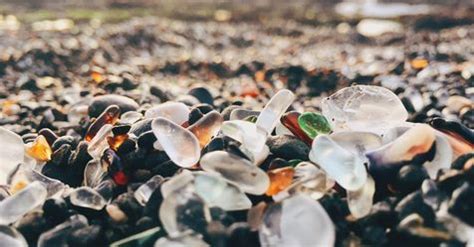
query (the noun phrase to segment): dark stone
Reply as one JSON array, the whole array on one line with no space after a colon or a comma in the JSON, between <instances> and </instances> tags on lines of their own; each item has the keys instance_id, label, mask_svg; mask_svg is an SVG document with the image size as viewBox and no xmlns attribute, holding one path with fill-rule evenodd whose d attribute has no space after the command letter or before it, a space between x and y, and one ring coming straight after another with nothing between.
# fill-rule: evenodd
<instances>
[{"instance_id":1,"label":"dark stone","mask_svg":"<svg viewBox=\"0 0 474 247\"><path fill-rule=\"evenodd\" d=\"M124 134L128 133L131 127L130 125L117 125L112 128L112 131L115 136Z\"/></svg>"},{"instance_id":2,"label":"dark stone","mask_svg":"<svg viewBox=\"0 0 474 247\"><path fill-rule=\"evenodd\" d=\"M61 198L51 198L47 200L46 200L42 207L44 214L45 217L56 225L66 220L69 214L68 213L68 208L67 204L65 200Z\"/></svg>"},{"instance_id":3,"label":"dark stone","mask_svg":"<svg viewBox=\"0 0 474 247\"><path fill-rule=\"evenodd\" d=\"M180 167L175 164L170 160L156 165L152 170L153 175L160 175L164 177L170 177L174 175L181 167Z\"/></svg>"},{"instance_id":4,"label":"dark stone","mask_svg":"<svg viewBox=\"0 0 474 247\"><path fill-rule=\"evenodd\" d=\"M103 95L94 97L88 109L90 117L98 117L108 106L113 105L118 105L120 109L122 114L129 111L133 111L138 110L139 106L133 99L120 95L110 94L108 95Z\"/></svg>"},{"instance_id":5,"label":"dark stone","mask_svg":"<svg viewBox=\"0 0 474 247\"><path fill-rule=\"evenodd\" d=\"M469 160L474 159L474 152L472 152L470 153L464 154L460 156L452 163L451 168L459 170L465 169L464 168L465 165Z\"/></svg>"},{"instance_id":6,"label":"dark stone","mask_svg":"<svg viewBox=\"0 0 474 247\"><path fill-rule=\"evenodd\" d=\"M404 195L408 194L420 188L422 183L425 179L429 178L427 171L423 167L414 165L406 165L401 168L398 173L396 177L394 185L395 189Z\"/></svg>"},{"instance_id":7,"label":"dark stone","mask_svg":"<svg viewBox=\"0 0 474 247\"><path fill-rule=\"evenodd\" d=\"M51 157L51 162L55 164L56 165L61 166L61 165L65 166L68 164L68 160L72 153L72 148L69 144L65 144L63 145L55 151L53 153Z\"/></svg>"},{"instance_id":8,"label":"dark stone","mask_svg":"<svg viewBox=\"0 0 474 247\"><path fill-rule=\"evenodd\" d=\"M259 238L258 236L258 232L254 231L251 230L247 223L233 223L228 229L228 236L229 234L228 240L226 246L232 247L249 246L260 246Z\"/></svg>"},{"instance_id":9,"label":"dark stone","mask_svg":"<svg viewBox=\"0 0 474 247\"><path fill-rule=\"evenodd\" d=\"M117 205L127 216L131 222L135 222L142 214L143 208L134 197L133 192L127 192L129 193L124 193L119 195L112 203Z\"/></svg>"},{"instance_id":10,"label":"dark stone","mask_svg":"<svg viewBox=\"0 0 474 247\"><path fill-rule=\"evenodd\" d=\"M214 107L211 105L204 103L200 103L202 104L195 105L194 108L200 109L201 113L206 114L214 110Z\"/></svg>"},{"instance_id":11,"label":"dark stone","mask_svg":"<svg viewBox=\"0 0 474 247\"><path fill-rule=\"evenodd\" d=\"M55 140L55 141L52 146L52 150L55 151L60 148L63 144L67 144L71 146L73 149L75 148L77 143L75 138L72 136L62 136Z\"/></svg>"},{"instance_id":12,"label":"dark stone","mask_svg":"<svg viewBox=\"0 0 474 247\"><path fill-rule=\"evenodd\" d=\"M407 216L413 213L417 213L424 219L425 225L429 226L433 226L434 224L435 215L433 209L423 201L422 195L421 191L417 191L408 195L401 200L396 206L395 210L398 214L399 220L403 220Z\"/></svg>"},{"instance_id":13,"label":"dark stone","mask_svg":"<svg viewBox=\"0 0 474 247\"><path fill-rule=\"evenodd\" d=\"M43 212L39 211L33 211L28 213L23 217L16 223L16 229L24 236L27 241L29 246L36 246L37 240L41 233L45 232L50 226L46 220L43 216Z\"/></svg>"},{"instance_id":14,"label":"dark stone","mask_svg":"<svg viewBox=\"0 0 474 247\"><path fill-rule=\"evenodd\" d=\"M161 102L165 102L169 100L170 98L166 91L156 86L151 86L150 89L150 93L155 96L159 98Z\"/></svg>"},{"instance_id":15,"label":"dark stone","mask_svg":"<svg viewBox=\"0 0 474 247\"><path fill-rule=\"evenodd\" d=\"M137 143L139 148L141 148L145 150L150 150L154 149L153 145L156 141L157 139L152 130L151 130L141 134L138 138L138 139Z\"/></svg>"},{"instance_id":16,"label":"dark stone","mask_svg":"<svg viewBox=\"0 0 474 247\"><path fill-rule=\"evenodd\" d=\"M474 186L473 186L466 182L461 186L453 192L452 197L449 203L449 207L448 211L452 214L456 216L468 224L474 227Z\"/></svg>"},{"instance_id":17,"label":"dark stone","mask_svg":"<svg viewBox=\"0 0 474 247\"><path fill-rule=\"evenodd\" d=\"M234 105L230 105L232 106L229 106L222 110L221 114L223 117L225 121L231 120L230 119L230 115L233 110L243 108L240 106Z\"/></svg>"},{"instance_id":18,"label":"dark stone","mask_svg":"<svg viewBox=\"0 0 474 247\"><path fill-rule=\"evenodd\" d=\"M143 119L133 124L129 132L135 135L135 136L139 136L144 133L152 130L151 128L151 124L153 120L154 119Z\"/></svg>"},{"instance_id":19,"label":"dark stone","mask_svg":"<svg viewBox=\"0 0 474 247\"><path fill-rule=\"evenodd\" d=\"M135 141L134 140L129 138L130 139L127 139L118 147L117 152L118 155L123 155L131 152L135 150L137 145Z\"/></svg>"},{"instance_id":20,"label":"dark stone","mask_svg":"<svg viewBox=\"0 0 474 247\"><path fill-rule=\"evenodd\" d=\"M89 225L91 226L86 226L86 227L75 230L69 234L68 241L68 245L72 247L73 246L78 246L76 247L85 246L100 246L105 244L104 239L102 236L102 227L99 225Z\"/></svg>"},{"instance_id":21,"label":"dark stone","mask_svg":"<svg viewBox=\"0 0 474 247\"><path fill-rule=\"evenodd\" d=\"M203 148L203 153L205 153L215 151L223 150L225 146L225 142L223 137L218 136L218 137L213 138L209 143L208 145Z\"/></svg>"},{"instance_id":22,"label":"dark stone","mask_svg":"<svg viewBox=\"0 0 474 247\"><path fill-rule=\"evenodd\" d=\"M145 159L145 168L150 170L161 164L170 160L168 156L164 151L160 151L156 150L148 154L146 158Z\"/></svg>"},{"instance_id":23,"label":"dark stone","mask_svg":"<svg viewBox=\"0 0 474 247\"><path fill-rule=\"evenodd\" d=\"M51 129L47 128L42 128L38 133L39 135L43 135L47 141L50 146L52 146L54 142L58 139L58 137Z\"/></svg>"},{"instance_id":24,"label":"dark stone","mask_svg":"<svg viewBox=\"0 0 474 247\"><path fill-rule=\"evenodd\" d=\"M303 142L297 138L293 136L285 135L281 135L279 136L270 136L266 143L269 147L271 152L276 156L287 160L296 159L304 160L308 160L309 151L310 151L309 147Z\"/></svg>"},{"instance_id":25,"label":"dark stone","mask_svg":"<svg viewBox=\"0 0 474 247\"><path fill-rule=\"evenodd\" d=\"M201 103L205 103L211 105L215 104L214 103L214 100L212 95L209 91L209 90L203 87L197 87L192 89L187 93L197 98Z\"/></svg>"},{"instance_id":26,"label":"dark stone","mask_svg":"<svg viewBox=\"0 0 474 247\"><path fill-rule=\"evenodd\" d=\"M205 115L198 109L200 108L193 108L190 112L188 118L188 124L191 125L195 123Z\"/></svg>"},{"instance_id":27,"label":"dark stone","mask_svg":"<svg viewBox=\"0 0 474 247\"><path fill-rule=\"evenodd\" d=\"M158 216L158 211L161 204L163 200L163 197L161 193L161 183L154 191L151 195L148 201L145 206L144 210L143 211L143 215L147 216L155 220L157 220Z\"/></svg>"}]
</instances>

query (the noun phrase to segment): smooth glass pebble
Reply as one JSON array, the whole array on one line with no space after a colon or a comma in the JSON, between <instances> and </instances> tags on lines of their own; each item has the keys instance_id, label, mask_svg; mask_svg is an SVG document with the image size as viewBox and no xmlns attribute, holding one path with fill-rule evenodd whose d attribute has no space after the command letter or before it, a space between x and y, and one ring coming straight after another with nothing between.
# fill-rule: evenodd
<instances>
[{"instance_id":1,"label":"smooth glass pebble","mask_svg":"<svg viewBox=\"0 0 474 247\"><path fill-rule=\"evenodd\" d=\"M265 246L334 246L335 242L335 228L329 216L319 202L303 195L296 195L269 206L266 210L263 217L263 221L259 229L259 233L260 245Z\"/></svg>"},{"instance_id":2,"label":"smooth glass pebble","mask_svg":"<svg viewBox=\"0 0 474 247\"><path fill-rule=\"evenodd\" d=\"M148 109L145 113L145 118L156 118L161 117L169 120L176 124L180 125L187 121L189 116L190 110L184 103L168 101L162 104L154 106Z\"/></svg>"},{"instance_id":3,"label":"smooth glass pebble","mask_svg":"<svg viewBox=\"0 0 474 247\"><path fill-rule=\"evenodd\" d=\"M193 174L195 175L194 184L196 192L210 207L219 207L227 211L241 210L245 210L250 208L252 204L250 200L238 187L234 185L229 183L218 175L208 173L204 172L197 172Z\"/></svg>"},{"instance_id":4,"label":"smooth glass pebble","mask_svg":"<svg viewBox=\"0 0 474 247\"><path fill-rule=\"evenodd\" d=\"M270 185L266 192L266 195L271 196L275 195L276 194L290 186L293 180L293 178L295 171L293 167L282 167L284 168L280 168L267 171L267 173L270 179Z\"/></svg>"},{"instance_id":5,"label":"smooth glass pebble","mask_svg":"<svg viewBox=\"0 0 474 247\"><path fill-rule=\"evenodd\" d=\"M95 191L104 198L107 204L110 203L114 196L114 190L115 190L117 186L114 181L110 179L106 179L96 186L94 188Z\"/></svg>"},{"instance_id":6,"label":"smooth glass pebble","mask_svg":"<svg viewBox=\"0 0 474 247\"><path fill-rule=\"evenodd\" d=\"M182 170L179 174L175 175L168 180L163 183L161 187L161 190L163 198L167 198L172 193L181 189L194 181L194 178L193 173L188 170Z\"/></svg>"},{"instance_id":7,"label":"smooth glass pebble","mask_svg":"<svg viewBox=\"0 0 474 247\"><path fill-rule=\"evenodd\" d=\"M89 161L86 166L84 172L84 180L83 185L86 186L90 187L94 187L97 185L106 177L107 173L105 169L102 166L99 160L93 160Z\"/></svg>"},{"instance_id":8,"label":"smooth glass pebble","mask_svg":"<svg viewBox=\"0 0 474 247\"><path fill-rule=\"evenodd\" d=\"M20 219L24 215L31 210L42 204L46 200L47 196L47 191L45 187L40 182L36 181L29 184L23 189L14 195L7 198L0 202L0 224L7 225L16 221Z\"/></svg>"},{"instance_id":9,"label":"smooth glass pebble","mask_svg":"<svg viewBox=\"0 0 474 247\"><path fill-rule=\"evenodd\" d=\"M143 184L134 192L134 196L137 201L143 206L145 206L153 192L154 192L164 180L163 176L157 175L156 175L151 178L145 183Z\"/></svg>"},{"instance_id":10,"label":"smooth glass pebble","mask_svg":"<svg viewBox=\"0 0 474 247\"><path fill-rule=\"evenodd\" d=\"M311 112L307 112L302 114L298 117L298 123L300 127L301 130L308 136L313 139L319 134L327 134L331 132L331 127L329 123L326 118L322 115L315 113Z\"/></svg>"},{"instance_id":11,"label":"smooth glass pebble","mask_svg":"<svg viewBox=\"0 0 474 247\"><path fill-rule=\"evenodd\" d=\"M247 149L252 153L256 153L260 152L265 144L266 140L266 135L263 131L259 130L255 124L247 121L239 120L233 120L229 121L225 121L221 128L221 132L225 135L241 143Z\"/></svg>"},{"instance_id":12,"label":"smooth glass pebble","mask_svg":"<svg viewBox=\"0 0 474 247\"><path fill-rule=\"evenodd\" d=\"M24 144L22 138L18 135L0 126L0 184L7 184L7 177L12 171L12 170L16 168L18 164L22 163L25 155L25 149Z\"/></svg>"},{"instance_id":13,"label":"smooth glass pebble","mask_svg":"<svg viewBox=\"0 0 474 247\"><path fill-rule=\"evenodd\" d=\"M295 111L291 111L286 113L282 116L280 120L281 124L285 126L289 131L293 133L293 135L297 137L308 145L312 145L313 138L310 138L300 127L299 122L298 124L298 119L301 114Z\"/></svg>"},{"instance_id":14,"label":"smooth glass pebble","mask_svg":"<svg viewBox=\"0 0 474 247\"><path fill-rule=\"evenodd\" d=\"M294 134L286 127L280 122L278 122L276 127L275 130L276 135L287 135L294 136Z\"/></svg>"},{"instance_id":15,"label":"smooth glass pebble","mask_svg":"<svg viewBox=\"0 0 474 247\"><path fill-rule=\"evenodd\" d=\"M400 99L394 93L387 89L379 86L358 85L344 88L322 101L322 113L331 124L335 131L344 130L356 130L378 132L379 130L388 129L396 126L404 122L408 118L408 114Z\"/></svg>"},{"instance_id":16,"label":"smooth glass pebble","mask_svg":"<svg viewBox=\"0 0 474 247\"><path fill-rule=\"evenodd\" d=\"M109 146L107 139L107 137L112 135L112 132L113 126L109 124L105 124L98 132L94 137L89 143L87 150L90 155L94 158L99 160L103 153Z\"/></svg>"},{"instance_id":17,"label":"smooth glass pebble","mask_svg":"<svg viewBox=\"0 0 474 247\"><path fill-rule=\"evenodd\" d=\"M232 111L230 114L229 120L244 120L249 117L252 116L258 117L257 116L261 113L258 111L256 111L244 109L234 109L236 110L232 110Z\"/></svg>"},{"instance_id":18,"label":"smooth glass pebble","mask_svg":"<svg viewBox=\"0 0 474 247\"><path fill-rule=\"evenodd\" d=\"M357 131L340 131L342 132L337 132L330 135L333 141L335 141L338 145L351 152L358 155L361 159L366 160L365 153L369 151L374 150L382 146L382 138L378 135L374 133L369 132Z\"/></svg>"},{"instance_id":19,"label":"smooth glass pebble","mask_svg":"<svg viewBox=\"0 0 474 247\"><path fill-rule=\"evenodd\" d=\"M440 133L436 133L435 146L436 153L432 161L428 161L423 164L424 167L428 173L431 179L435 179L437 176L439 170L444 169L449 169L453 160L453 151L451 146L448 140L444 135Z\"/></svg>"},{"instance_id":20,"label":"smooth glass pebble","mask_svg":"<svg viewBox=\"0 0 474 247\"><path fill-rule=\"evenodd\" d=\"M375 183L373 179L368 175L366 182L360 189L353 191L347 191L347 201L349 209L352 215L356 218L361 218L369 214L372 208L373 202L373 197L375 193Z\"/></svg>"},{"instance_id":21,"label":"smooth glass pebble","mask_svg":"<svg viewBox=\"0 0 474 247\"><path fill-rule=\"evenodd\" d=\"M69 108L69 110L67 114L68 118L68 121L72 124L79 124L82 118L84 118L88 116L88 104L86 104L88 100L80 102L76 104L75 104Z\"/></svg>"},{"instance_id":22,"label":"smooth glass pebble","mask_svg":"<svg viewBox=\"0 0 474 247\"><path fill-rule=\"evenodd\" d=\"M211 219L211 217L209 209L205 202L195 192L193 183L188 183L188 184L175 191L171 192L168 196L164 198L159 210L159 218L164 228L170 237L176 237L180 235L185 231L190 230L195 230L198 228L204 228Z\"/></svg>"},{"instance_id":23,"label":"smooth glass pebble","mask_svg":"<svg viewBox=\"0 0 474 247\"><path fill-rule=\"evenodd\" d=\"M71 192L70 197L71 204L80 207L87 208L95 210L101 210L106 204L107 203L105 199L97 192L93 189L88 187L80 187L75 189L75 190Z\"/></svg>"},{"instance_id":24,"label":"smooth glass pebble","mask_svg":"<svg viewBox=\"0 0 474 247\"><path fill-rule=\"evenodd\" d=\"M277 92L269 101L260 113L257 119L256 125L263 130L268 134L271 134L282 116L288 108L293 102L295 97L293 93L290 90L284 89Z\"/></svg>"},{"instance_id":25,"label":"smooth glass pebble","mask_svg":"<svg viewBox=\"0 0 474 247\"><path fill-rule=\"evenodd\" d=\"M15 229L15 228L3 225L1 225L0 228L0 246L9 247L28 247L28 244L22 234Z\"/></svg>"},{"instance_id":26,"label":"smooth glass pebble","mask_svg":"<svg viewBox=\"0 0 474 247\"><path fill-rule=\"evenodd\" d=\"M216 111L211 111L203 116L195 123L187 128L190 131L196 136L199 141L201 149L204 147L211 141L212 137L216 136L220 129L224 120L220 113Z\"/></svg>"},{"instance_id":27,"label":"smooth glass pebble","mask_svg":"<svg viewBox=\"0 0 474 247\"><path fill-rule=\"evenodd\" d=\"M419 124L409 129L393 141L375 150L371 151L365 154L370 159L369 170L375 171L379 168L389 165L412 160L416 155L424 153L430 150L435 140L435 132L432 128L425 124Z\"/></svg>"},{"instance_id":28,"label":"smooth glass pebble","mask_svg":"<svg viewBox=\"0 0 474 247\"><path fill-rule=\"evenodd\" d=\"M156 239L165 234L163 230L159 227L156 227L149 229L120 240L112 243L111 242L110 247L123 247L144 246L150 246L154 243Z\"/></svg>"},{"instance_id":29,"label":"smooth glass pebble","mask_svg":"<svg viewBox=\"0 0 474 247\"><path fill-rule=\"evenodd\" d=\"M196 247L208 247L209 245L196 235L194 235L186 234L175 238L165 237L163 237L159 239L155 242L154 247L191 247L189 246Z\"/></svg>"},{"instance_id":30,"label":"smooth glass pebble","mask_svg":"<svg viewBox=\"0 0 474 247\"><path fill-rule=\"evenodd\" d=\"M116 184L121 185L125 185L127 184L129 179L124 170L124 165L121 160L119 156L111 149L109 148L104 151L102 156L100 160L101 162L102 167L107 170L108 175L110 175Z\"/></svg>"},{"instance_id":31,"label":"smooth glass pebble","mask_svg":"<svg viewBox=\"0 0 474 247\"><path fill-rule=\"evenodd\" d=\"M68 186L64 184L64 183L60 181L46 176L37 171L30 168L23 167L22 165L19 165L18 169L14 170L16 171L10 175L8 181L9 179L10 190L13 195L29 184L36 181L40 182L47 190L47 198L59 196L66 190Z\"/></svg>"},{"instance_id":32,"label":"smooth glass pebble","mask_svg":"<svg viewBox=\"0 0 474 247\"><path fill-rule=\"evenodd\" d=\"M198 140L193 133L171 121L160 117L152 121L152 128L153 132L166 153L175 164L182 167L188 168L198 163L200 156L200 148Z\"/></svg>"},{"instance_id":33,"label":"smooth glass pebble","mask_svg":"<svg viewBox=\"0 0 474 247\"><path fill-rule=\"evenodd\" d=\"M347 190L357 190L365 184L367 177L367 172L362 159L357 155L345 149L339 145L328 136L326 135L319 135L314 139L309 156L310 160L318 164L327 173L329 177L333 179L340 185Z\"/></svg>"},{"instance_id":34,"label":"smooth glass pebble","mask_svg":"<svg viewBox=\"0 0 474 247\"><path fill-rule=\"evenodd\" d=\"M52 150L46 139L43 135L38 135L38 137L32 142L25 144L25 150L28 155L38 161L44 162L47 161L51 160Z\"/></svg>"},{"instance_id":35,"label":"smooth glass pebble","mask_svg":"<svg viewBox=\"0 0 474 247\"><path fill-rule=\"evenodd\" d=\"M134 111L130 111L121 115L119 122L121 124L127 125L131 125L137 122L143 118L144 117L141 113Z\"/></svg>"},{"instance_id":36,"label":"smooth glass pebble","mask_svg":"<svg viewBox=\"0 0 474 247\"><path fill-rule=\"evenodd\" d=\"M115 105L112 105L107 107L95 121L89 127L84 139L89 142L90 141L94 138L94 137L100 130L105 124L115 125L118 122L119 118L121 112L119 106Z\"/></svg>"},{"instance_id":37,"label":"smooth glass pebble","mask_svg":"<svg viewBox=\"0 0 474 247\"><path fill-rule=\"evenodd\" d=\"M86 217L79 214L77 214L72 216L64 222L47 231L42 233L39 237L38 242L38 247L61 246L68 246L67 242L69 234L75 230L88 226L88 222Z\"/></svg>"},{"instance_id":38,"label":"smooth glass pebble","mask_svg":"<svg viewBox=\"0 0 474 247\"><path fill-rule=\"evenodd\" d=\"M235 184L243 191L250 194L260 195L266 192L270 184L269 176L262 170L247 160L233 154L228 153L224 151L215 151L206 154L201 158L200 164L203 170L213 173L219 174L227 180Z\"/></svg>"},{"instance_id":39,"label":"smooth glass pebble","mask_svg":"<svg viewBox=\"0 0 474 247\"><path fill-rule=\"evenodd\" d=\"M306 195L315 200L322 198L326 193L334 187L335 181L329 178L325 172L321 169L317 167L313 164L309 162L300 162L294 169L293 183L285 190L274 196L274 200L278 201L282 198L297 194L302 194Z\"/></svg>"}]
</instances>

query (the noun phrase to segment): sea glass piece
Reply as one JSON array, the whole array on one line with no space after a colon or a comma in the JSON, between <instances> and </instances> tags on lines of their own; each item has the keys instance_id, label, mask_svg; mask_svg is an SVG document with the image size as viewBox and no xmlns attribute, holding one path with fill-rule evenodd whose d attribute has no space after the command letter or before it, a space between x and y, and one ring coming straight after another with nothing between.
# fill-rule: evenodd
<instances>
[{"instance_id":1,"label":"sea glass piece","mask_svg":"<svg viewBox=\"0 0 474 247\"><path fill-rule=\"evenodd\" d=\"M388 129L396 126L402 123L408 118L408 114L401 101L394 93L387 89L379 86L359 85L344 88L322 101L322 113L331 124L334 130L356 130L378 132L379 130Z\"/></svg>"},{"instance_id":2,"label":"sea glass piece","mask_svg":"<svg viewBox=\"0 0 474 247\"><path fill-rule=\"evenodd\" d=\"M345 149L353 153L358 155L362 160L366 160L365 153L372 150L379 148L382 144L382 138L378 135L374 133L370 132L360 131L340 131L342 132L337 132L330 135L333 141L334 141L339 145Z\"/></svg>"},{"instance_id":3,"label":"sea glass piece","mask_svg":"<svg viewBox=\"0 0 474 247\"><path fill-rule=\"evenodd\" d=\"M141 113L134 111L130 111L122 114L120 118L119 123L126 125L131 125L143 118L143 115Z\"/></svg>"},{"instance_id":4,"label":"sea glass piece","mask_svg":"<svg viewBox=\"0 0 474 247\"><path fill-rule=\"evenodd\" d=\"M266 133L257 128L255 124L247 121L239 120L231 120L229 121L225 121L222 126L221 130L223 134L241 143L247 149L252 153L256 153L260 152L265 144L266 140Z\"/></svg>"},{"instance_id":5,"label":"sea glass piece","mask_svg":"<svg viewBox=\"0 0 474 247\"><path fill-rule=\"evenodd\" d=\"M252 116L256 116L256 117L261 113L258 111L254 111L245 109L241 109L239 108L232 111L230 115L229 120L244 120L249 117Z\"/></svg>"},{"instance_id":6,"label":"sea glass piece","mask_svg":"<svg viewBox=\"0 0 474 247\"><path fill-rule=\"evenodd\" d=\"M276 126L281 117L288 108L293 102L295 97L293 93L290 90L284 89L277 92L269 101L265 106L258 116L256 124L260 129L264 130L267 134L271 134Z\"/></svg>"},{"instance_id":7,"label":"sea glass piece","mask_svg":"<svg viewBox=\"0 0 474 247\"><path fill-rule=\"evenodd\" d=\"M188 130L165 118L159 117L152 121L152 129L154 134L166 153L174 163L182 167L188 168L193 166L199 161L200 155L200 148L198 140L193 133Z\"/></svg>"},{"instance_id":8,"label":"sea glass piece","mask_svg":"<svg viewBox=\"0 0 474 247\"><path fill-rule=\"evenodd\" d=\"M325 172L321 169L317 167L313 164L309 162L300 162L294 169L293 183L289 187L283 191L273 196L274 200L278 201L282 198L297 194L304 194L315 200L322 198L326 193L334 187L335 181L329 178Z\"/></svg>"},{"instance_id":9,"label":"sea glass piece","mask_svg":"<svg viewBox=\"0 0 474 247\"><path fill-rule=\"evenodd\" d=\"M339 145L328 136L326 135L319 135L314 139L309 156L310 160L314 162L324 169L328 175L344 188L347 190L357 190L363 186L367 178L367 174L364 162L359 156L345 149Z\"/></svg>"},{"instance_id":10,"label":"sea glass piece","mask_svg":"<svg viewBox=\"0 0 474 247\"><path fill-rule=\"evenodd\" d=\"M109 124L106 124L102 126L102 127L94 137L89 143L87 150L90 155L94 158L99 160L105 150L110 147L107 141L107 137L112 135L112 130L113 126Z\"/></svg>"},{"instance_id":11,"label":"sea glass piece","mask_svg":"<svg viewBox=\"0 0 474 247\"><path fill-rule=\"evenodd\" d=\"M124 167L120 158L111 148L107 149L103 152L103 156L101 158L101 164L103 168L107 170L107 172L112 178L116 184L121 185L126 185L128 182L128 177L125 173L124 171Z\"/></svg>"},{"instance_id":12,"label":"sea glass piece","mask_svg":"<svg viewBox=\"0 0 474 247\"><path fill-rule=\"evenodd\" d=\"M325 209L321 206L319 202L303 195L296 195L269 206L264 213L263 220L259 230L260 245L264 246L334 246L335 242L335 228Z\"/></svg>"},{"instance_id":13,"label":"sea glass piece","mask_svg":"<svg viewBox=\"0 0 474 247\"><path fill-rule=\"evenodd\" d=\"M114 196L114 190L116 189L117 185L114 181L113 179L106 179L98 184L98 185L94 187L94 189L98 194L102 196L102 197L106 202L107 204L110 203Z\"/></svg>"},{"instance_id":14,"label":"sea glass piece","mask_svg":"<svg viewBox=\"0 0 474 247\"><path fill-rule=\"evenodd\" d=\"M93 189L89 187L80 187L75 189L75 190L71 192L70 197L71 204L75 205L75 206L96 210L101 210L106 204L107 203L105 199L97 192Z\"/></svg>"},{"instance_id":15,"label":"sea glass piece","mask_svg":"<svg viewBox=\"0 0 474 247\"><path fill-rule=\"evenodd\" d=\"M15 229L15 228L3 225L0 225L0 240L1 246L10 247L28 247L28 244L22 234Z\"/></svg>"},{"instance_id":16,"label":"sea glass piece","mask_svg":"<svg viewBox=\"0 0 474 247\"><path fill-rule=\"evenodd\" d=\"M135 198L141 205L145 206L153 192L154 192L164 180L164 179L161 175L156 175L151 178L145 183L140 186L134 193Z\"/></svg>"},{"instance_id":17,"label":"sea glass piece","mask_svg":"<svg viewBox=\"0 0 474 247\"><path fill-rule=\"evenodd\" d=\"M154 106L148 109L145 113L145 118L157 118L161 117L169 120L176 124L180 125L187 121L190 111L188 107L184 103L168 101L164 103Z\"/></svg>"},{"instance_id":18,"label":"sea glass piece","mask_svg":"<svg viewBox=\"0 0 474 247\"><path fill-rule=\"evenodd\" d=\"M59 196L64 192L67 187L65 184L58 180L50 178L42 174L35 170L20 165L9 177L10 192L14 194L20 191L29 184L36 181L40 182L47 190L47 198Z\"/></svg>"},{"instance_id":19,"label":"sea glass piece","mask_svg":"<svg viewBox=\"0 0 474 247\"><path fill-rule=\"evenodd\" d=\"M306 144L311 145L314 138L310 138L301 128L298 122L299 116L302 115L298 112L294 111L291 111L286 113L281 117L280 122L290 131L297 137L306 143Z\"/></svg>"},{"instance_id":20,"label":"sea glass piece","mask_svg":"<svg viewBox=\"0 0 474 247\"><path fill-rule=\"evenodd\" d=\"M444 135L440 133L436 133L435 145L435 149L436 153L432 161L428 161L423 164L424 167L429 174L430 178L435 179L437 176L439 170L444 169L449 169L453 160L453 151L450 144L448 140Z\"/></svg>"},{"instance_id":21,"label":"sea glass piece","mask_svg":"<svg viewBox=\"0 0 474 247\"><path fill-rule=\"evenodd\" d=\"M269 186L270 182L268 175L258 167L249 162L249 161L238 156L224 151L214 151L206 154L201 158L200 164L203 170L213 173L219 174L227 180L235 184L243 191L247 193L259 195L265 193Z\"/></svg>"},{"instance_id":22,"label":"sea glass piece","mask_svg":"<svg viewBox=\"0 0 474 247\"><path fill-rule=\"evenodd\" d=\"M313 139L319 134L327 134L331 132L331 127L329 123L326 118L322 115L315 113L311 112L307 112L302 114L298 117L298 123L300 127L301 130L308 136Z\"/></svg>"},{"instance_id":23,"label":"sea glass piece","mask_svg":"<svg viewBox=\"0 0 474 247\"><path fill-rule=\"evenodd\" d=\"M41 234L38 240L38 247L59 246L68 246L67 242L69 234L75 230L82 228L88 225L88 222L86 217L77 213L76 215L71 216L68 220Z\"/></svg>"},{"instance_id":24,"label":"sea glass piece","mask_svg":"<svg viewBox=\"0 0 474 247\"><path fill-rule=\"evenodd\" d=\"M109 105L102 113L91 125L88 130L85 136L85 140L89 142L93 139L95 135L99 132L104 125L107 124L113 125L118 122L120 114L120 110L119 106L115 105Z\"/></svg>"},{"instance_id":25,"label":"sea glass piece","mask_svg":"<svg viewBox=\"0 0 474 247\"><path fill-rule=\"evenodd\" d=\"M199 142L201 148L205 147L211 140L213 136L217 135L219 131L224 120L220 113L216 111L211 111L202 117L195 123L187 128L191 132L196 136Z\"/></svg>"},{"instance_id":26,"label":"sea glass piece","mask_svg":"<svg viewBox=\"0 0 474 247\"><path fill-rule=\"evenodd\" d=\"M47 191L41 183L36 181L29 184L23 189L17 193L7 198L0 202L0 224L7 225L16 221L22 217L26 213L40 205L46 200L47 195Z\"/></svg>"},{"instance_id":27,"label":"sea glass piece","mask_svg":"<svg viewBox=\"0 0 474 247\"><path fill-rule=\"evenodd\" d=\"M270 180L270 185L266 191L266 195L271 196L272 196L276 194L290 186L293 180L293 176L295 172L294 168L292 167L284 167L282 168L274 169L267 172L268 175Z\"/></svg>"},{"instance_id":28,"label":"sea glass piece","mask_svg":"<svg viewBox=\"0 0 474 247\"><path fill-rule=\"evenodd\" d=\"M122 134L118 135L110 136L107 137L107 141L111 149L112 149L115 151L119 150L118 149L123 143L125 141L129 138L129 135L127 134Z\"/></svg>"},{"instance_id":29,"label":"sea glass piece","mask_svg":"<svg viewBox=\"0 0 474 247\"><path fill-rule=\"evenodd\" d=\"M103 168L99 160L92 160L87 163L87 164L84 171L84 186L93 187L94 187L100 183L107 174L106 169Z\"/></svg>"},{"instance_id":30,"label":"sea glass piece","mask_svg":"<svg viewBox=\"0 0 474 247\"><path fill-rule=\"evenodd\" d=\"M353 191L347 191L347 201L349 209L352 215L356 218L361 218L369 214L371 210L373 203L373 198L375 191L375 183L373 179L368 175L366 182L360 189Z\"/></svg>"},{"instance_id":31,"label":"sea glass piece","mask_svg":"<svg viewBox=\"0 0 474 247\"><path fill-rule=\"evenodd\" d=\"M275 130L276 135L287 135L294 136L294 134L286 127L280 122L278 122L276 127Z\"/></svg>"},{"instance_id":32,"label":"sea glass piece","mask_svg":"<svg viewBox=\"0 0 474 247\"><path fill-rule=\"evenodd\" d=\"M207 224L211 219L209 208L203 200L196 194L192 183L188 183L180 188L171 192L168 196L164 198L159 210L159 217L164 228L170 237L176 237L180 235L185 231L189 230L193 230L197 232L201 232L205 231Z\"/></svg>"},{"instance_id":33,"label":"sea glass piece","mask_svg":"<svg viewBox=\"0 0 474 247\"><path fill-rule=\"evenodd\" d=\"M370 161L369 166L369 171L375 172L384 167L390 167L391 165L398 164L402 162L412 160L416 155L428 152L436 139L434 130L426 124L419 124L409 129L393 141L375 150L366 153L366 155Z\"/></svg>"},{"instance_id":34,"label":"sea glass piece","mask_svg":"<svg viewBox=\"0 0 474 247\"><path fill-rule=\"evenodd\" d=\"M192 173L188 170L184 170L179 173L179 174L174 176L168 180L163 183L161 187L161 190L163 198L166 198L171 194L176 191L181 189L194 181L194 177Z\"/></svg>"},{"instance_id":35,"label":"sea glass piece","mask_svg":"<svg viewBox=\"0 0 474 247\"><path fill-rule=\"evenodd\" d=\"M221 177L217 175L204 172L196 172L195 175L194 184L196 192L210 207L219 207L227 211L240 210L245 210L250 208L252 204L248 197L236 186L227 182L226 180Z\"/></svg>"},{"instance_id":36,"label":"sea glass piece","mask_svg":"<svg viewBox=\"0 0 474 247\"><path fill-rule=\"evenodd\" d=\"M52 150L46 139L43 135L38 135L36 139L32 142L25 144L25 149L27 154L31 157L38 161L44 162L47 161L51 160Z\"/></svg>"}]
</instances>

